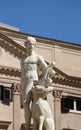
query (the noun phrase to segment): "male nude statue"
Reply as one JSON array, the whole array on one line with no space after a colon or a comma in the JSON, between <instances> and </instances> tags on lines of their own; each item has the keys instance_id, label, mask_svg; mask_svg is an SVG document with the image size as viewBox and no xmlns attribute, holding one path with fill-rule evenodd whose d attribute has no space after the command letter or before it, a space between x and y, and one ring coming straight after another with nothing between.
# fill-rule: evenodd
<instances>
[{"instance_id":1,"label":"male nude statue","mask_svg":"<svg viewBox=\"0 0 81 130\"><path fill-rule=\"evenodd\" d=\"M26 48L27 50L27 54L25 58L23 60L22 58L21 65L21 89L23 97L23 99L24 105L23 103L25 115L26 126L26 130L30 130L29 129L31 118L30 105L31 99L32 101L31 96L31 92L34 82L34 81L38 81L39 79L38 73L38 69L39 65L41 67L41 71L43 71L47 66L47 65L42 56L39 55L34 52L34 49L36 45L36 39L32 37L28 37L26 42L25 43Z\"/></svg>"}]
</instances>

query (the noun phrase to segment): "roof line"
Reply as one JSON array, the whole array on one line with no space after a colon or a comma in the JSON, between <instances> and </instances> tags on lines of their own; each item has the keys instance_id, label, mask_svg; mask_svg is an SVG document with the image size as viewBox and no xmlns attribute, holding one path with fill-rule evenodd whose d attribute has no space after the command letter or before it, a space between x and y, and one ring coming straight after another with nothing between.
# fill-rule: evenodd
<instances>
[{"instance_id":1,"label":"roof line","mask_svg":"<svg viewBox=\"0 0 81 130\"><path fill-rule=\"evenodd\" d=\"M1 27L0 29L3 30L16 33L18 34L27 35L39 38L43 38L44 39L58 42L65 43L70 45L74 45L80 47L81 47L81 45L79 43L75 43L61 40L56 40L58 39L51 38L40 36L33 34L26 33L22 32L18 32L14 30L2 29Z\"/></svg>"}]
</instances>

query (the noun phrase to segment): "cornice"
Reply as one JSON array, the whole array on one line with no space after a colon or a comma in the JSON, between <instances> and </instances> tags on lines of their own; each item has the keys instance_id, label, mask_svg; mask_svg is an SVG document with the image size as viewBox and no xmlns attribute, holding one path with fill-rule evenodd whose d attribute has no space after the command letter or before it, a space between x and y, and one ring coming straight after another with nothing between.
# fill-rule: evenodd
<instances>
[{"instance_id":1,"label":"cornice","mask_svg":"<svg viewBox=\"0 0 81 130\"><path fill-rule=\"evenodd\" d=\"M20 77L21 76L21 72L20 69L16 68L9 67L5 66L0 66L0 74L10 75L11 76Z\"/></svg>"},{"instance_id":2,"label":"cornice","mask_svg":"<svg viewBox=\"0 0 81 130\"><path fill-rule=\"evenodd\" d=\"M17 37L21 39L21 38L25 40L27 39L27 36L31 36L36 38L37 40L37 42L48 44L52 45L53 47L55 45L63 47L72 49L81 51L81 45L77 43L75 43L64 41L51 38L43 37L44 36L39 36L32 34L25 33L16 31L12 31L7 29L1 29L0 27L0 30L4 33L2 34L7 34L8 36L12 36Z\"/></svg>"},{"instance_id":3,"label":"cornice","mask_svg":"<svg viewBox=\"0 0 81 130\"><path fill-rule=\"evenodd\" d=\"M55 70L57 74L53 77L53 82L57 84L68 86L70 87L71 86L72 87L81 88L81 78L72 76L66 74L62 71L55 67L54 66L54 70Z\"/></svg>"},{"instance_id":4,"label":"cornice","mask_svg":"<svg viewBox=\"0 0 81 130\"><path fill-rule=\"evenodd\" d=\"M54 75L53 79L53 83L61 85L63 85L76 88L81 88L81 78L75 77L70 76L64 73L60 70L58 68L54 68L54 70L55 70L57 74L55 75ZM19 77L20 79L21 75L21 70L17 68L15 68L4 66L0 66L0 74L11 75L9 76Z\"/></svg>"}]
</instances>

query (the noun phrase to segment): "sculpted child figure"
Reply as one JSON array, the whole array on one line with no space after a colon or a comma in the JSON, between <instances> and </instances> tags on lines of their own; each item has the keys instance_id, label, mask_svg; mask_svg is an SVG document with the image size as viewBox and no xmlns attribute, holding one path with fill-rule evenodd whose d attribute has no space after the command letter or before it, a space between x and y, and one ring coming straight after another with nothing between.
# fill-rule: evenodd
<instances>
[{"instance_id":1,"label":"sculpted child figure","mask_svg":"<svg viewBox=\"0 0 81 130\"><path fill-rule=\"evenodd\" d=\"M38 68L40 65L42 73L43 71L47 66L46 62L44 61L43 57L35 53L34 49L36 45L36 39L32 37L28 37L26 43L25 41L26 50L27 48L27 53L26 57L22 59L21 64L21 89L23 97L23 99L24 105L23 103L24 109L25 118L26 126L26 130L30 130L29 129L31 118L30 103L32 99L31 92L33 85L34 81L38 81L39 79L38 72Z\"/></svg>"}]
</instances>

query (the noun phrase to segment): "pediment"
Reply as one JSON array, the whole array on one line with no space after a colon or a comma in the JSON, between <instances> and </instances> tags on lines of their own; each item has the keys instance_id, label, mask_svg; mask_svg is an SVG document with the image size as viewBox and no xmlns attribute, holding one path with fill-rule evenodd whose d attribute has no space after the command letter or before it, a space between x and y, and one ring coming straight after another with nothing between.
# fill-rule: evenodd
<instances>
[{"instance_id":1,"label":"pediment","mask_svg":"<svg viewBox=\"0 0 81 130\"><path fill-rule=\"evenodd\" d=\"M0 73L3 74L4 73L5 74L12 75L12 71L14 76L16 71L18 73L16 75L20 76L20 62L21 58L25 55L25 48L24 48L19 45L14 41L6 36L4 34L0 33Z\"/></svg>"},{"instance_id":2,"label":"pediment","mask_svg":"<svg viewBox=\"0 0 81 130\"><path fill-rule=\"evenodd\" d=\"M54 67L54 70L56 71L56 75L53 77L53 81L56 85L57 84L63 85L71 87L81 88L81 78L68 75L56 67Z\"/></svg>"},{"instance_id":3,"label":"pediment","mask_svg":"<svg viewBox=\"0 0 81 130\"><path fill-rule=\"evenodd\" d=\"M2 33L0 33L0 47L4 48L5 50L9 52L15 56L19 58L21 58L25 55L26 51L26 49L25 48L21 46L10 38Z\"/></svg>"},{"instance_id":4,"label":"pediment","mask_svg":"<svg viewBox=\"0 0 81 130\"><path fill-rule=\"evenodd\" d=\"M0 50L0 66L5 66L14 68L18 68L19 70L20 66L19 63L20 65L20 59L16 56L12 55L14 54L9 52L10 51L4 50L6 49L1 47Z\"/></svg>"}]
</instances>

